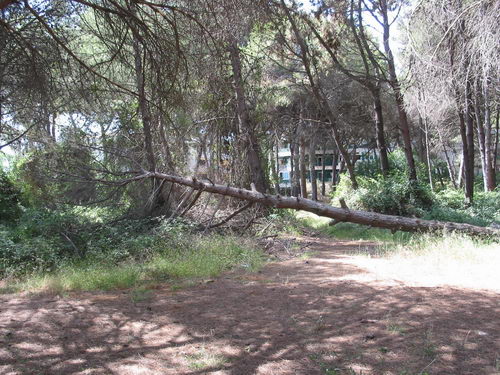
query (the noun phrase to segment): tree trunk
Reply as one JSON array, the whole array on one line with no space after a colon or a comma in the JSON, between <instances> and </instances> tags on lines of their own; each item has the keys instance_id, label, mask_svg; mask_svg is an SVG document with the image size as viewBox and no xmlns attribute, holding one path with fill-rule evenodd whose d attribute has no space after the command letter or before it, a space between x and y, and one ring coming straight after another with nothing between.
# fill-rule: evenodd
<instances>
[{"instance_id":1,"label":"tree trunk","mask_svg":"<svg viewBox=\"0 0 500 375\"><path fill-rule=\"evenodd\" d=\"M454 188L456 189L458 188L455 168L452 161L451 160L449 155L448 150L444 141L441 133L438 128L437 132L440 144L443 149L443 152L445 156L445 160L447 164L447 166L449 177L452 183Z\"/></svg>"},{"instance_id":2,"label":"tree trunk","mask_svg":"<svg viewBox=\"0 0 500 375\"><path fill-rule=\"evenodd\" d=\"M417 175L412 146L409 122L404 103L404 99L396 72L393 54L389 43L390 33L390 23L388 17L388 7L387 0L380 0L380 9L382 14L383 24L383 42L386 55L391 86L393 90L398 111L399 119L399 128L403 141L405 156L407 161L409 177L410 181L417 182Z\"/></svg>"},{"instance_id":3,"label":"tree trunk","mask_svg":"<svg viewBox=\"0 0 500 375\"><path fill-rule=\"evenodd\" d=\"M135 64L136 83L139 101L139 108L143 124L144 144L147 162L148 162L148 168L152 171L156 171L156 164L152 142L152 135L151 116L145 90L145 73L143 65L143 54L139 39L134 31L134 39L133 44Z\"/></svg>"},{"instance_id":4,"label":"tree trunk","mask_svg":"<svg viewBox=\"0 0 500 375\"><path fill-rule=\"evenodd\" d=\"M280 168L279 161L279 141L277 138L276 142L275 153L275 162L274 167L275 165L276 175L275 190L277 194L280 194L280 179L279 172Z\"/></svg>"},{"instance_id":5,"label":"tree trunk","mask_svg":"<svg viewBox=\"0 0 500 375\"><path fill-rule=\"evenodd\" d=\"M299 196L300 192L300 175L299 171L300 169L299 164L299 159L298 144L294 142L293 147L291 146L292 153L291 151L291 159L293 160L291 174L292 172L291 179L291 192L292 196L297 197Z\"/></svg>"},{"instance_id":6,"label":"tree trunk","mask_svg":"<svg viewBox=\"0 0 500 375\"><path fill-rule=\"evenodd\" d=\"M499 144L500 134L500 106L497 105L496 118L495 144L493 152L493 158L492 162L493 168L493 179L496 183L497 163L499 158L498 157Z\"/></svg>"},{"instance_id":7,"label":"tree trunk","mask_svg":"<svg viewBox=\"0 0 500 375\"><path fill-rule=\"evenodd\" d=\"M493 156L494 155L492 137L492 131L491 114L489 96L489 82L487 77L485 77L483 85L484 111L484 130L485 134L484 143L484 151L485 155L484 159L485 165L485 191L494 191L496 187L495 174L495 168Z\"/></svg>"},{"instance_id":8,"label":"tree trunk","mask_svg":"<svg viewBox=\"0 0 500 375\"><path fill-rule=\"evenodd\" d=\"M375 122L376 138L377 147L379 154L380 164L383 176L387 176L390 169L384 130L383 113L381 100L380 95L380 89L378 88L374 91L372 91L373 101Z\"/></svg>"},{"instance_id":9,"label":"tree trunk","mask_svg":"<svg viewBox=\"0 0 500 375\"><path fill-rule=\"evenodd\" d=\"M459 172L457 180L457 185L461 188L465 187L464 186L465 174L464 151L463 151L461 155L459 168Z\"/></svg>"},{"instance_id":10,"label":"tree trunk","mask_svg":"<svg viewBox=\"0 0 500 375\"><path fill-rule=\"evenodd\" d=\"M427 120L424 120L425 143L426 158L429 178L429 182L431 190L432 191L434 191L434 187L432 175L432 170L430 153L429 138L429 132L427 122Z\"/></svg>"},{"instance_id":11,"label":"tree trunk","mask_svg":"<svg viewBox=\"0 0 500 375\"><path fill-rule=\"evenodd\" d=\"M318 200L317 193L317 180L315 167L316 161L316 138L315 134L312 134L311 139L309 145L309 170L311 182L311 198L314 202Z\"/></svg>"},{"instance_id":12,"label":"tree trunk","mask_svg":"<svg viewBox=\"0 0 500 375\"><path fill-rule=\"evenodd\" d=\"M341 171L343 168L342 162L340 166L338 172L337 170L337 166L339 162L339 153L334 151L332 165L332 188L336 187L338 180L339 173L341 173Z\"/></svg>"},{"instance_id":13,"label":"tree trunk","mask_svg":"<svg viewBox=\"0 0 500 375\"><path fill-rule=\"evenodd\" d=\"M279 147L278 141L276 141L274 146L273 143L270 148L272 150L269 154L270 160L269 160L271 167L272 174L272 178L274 181L274 188L275 194L280 194L279 183L280 178L279 177L278 151Z\"/></svg>"},{"instance_id":14,"label":"tree trunk","mask_svg":"<svg viewBox=\"0 0 500 375\"><path fill-rule=\"evenodd\" d=\"M229 49L231 64L233 75L233 85L236 97L239 132L242 137L245 149L250 172L251 183L254 183L257 190L263 192L268 191L268 185L260 154L260 147L255 134L254 127L251 121L245 95L244 84L242 73L240 53L239 47L237 41L233 38L228 48Z\"/></svg>"},{"instance_id":15,"label":"tree trunk","mask_svg":"<svg viewBox=\"0 0 500 375\"><path fill-rule=\"evenodd\" d=\"M322 197L325 197L326 195L325 168L326 164L325 160L326 156L326 147L325 143L323 143L322 150L322 162L321 166L322 170L321 185L321 193Z\"/></svg>"},{"instance_id":16,"label":"tree trunk","mask_svg":"<svg viewBox=\"0 0 500 375\"><path fill-rule=\"evenodd\" d=\"M466 203L470 205L473 201L474 185L474 147L474 113L473 109L472 86L469 78L467 79L466 86L465 119L465 137L467 145L467 156L464 162L466 167L465 169Z\"/></svg>"},{"instance_id":17,"label":"tree trunk","mask_svg":"<svg viewBox=\"0 0 500 375\"><path fill-rule=\"evenodd\" d=\"M300 187L301 195L303 198L307 198L307 181L306 177L307 169L306 167L305 144L303 137L301 137L299 147L299 153L300 175Z\"/></svg>"},{"instance_id":18,"label":"tree trunk","mask_svg":"<svg viewBox=\"0 0 500 375\"><path fill-rule=\"evenodd\" d=\"M143 64L144 54L140 42L140 38L135 29L132 30L133 38L133 45L135 69L136 83L138 95L139 109L142 121L144 140L144 148L149 171L156 171L156 160L153 148L152 127L152 118L146 94L145 83L145 68ZM151 198L146 206L147 211L146 215L164 214L163 210L164 202L161 192L161 187L163 186L159 180L152 178L151 194Z\"/></svg>"},{"instance_id":19,"label":"tree trunk","mask_svg":"<svg viewBox=\"0 0 500 375\"><path fill-rule=\"evenodd\" d=\"M311 62L308 53L308 49L296 24L284 0L281 0L282 5L285 10L295 36L300 47L300 57L314 97L319 107L328 119L332 128L332 135L338 150L344 159L351 181L353 189L357 189L358 186L354 171L354 166L349 157L348 151L344 146L341 141L339 132L337 128L337 122L332 110L320 88L319 83L315 82L311 67Z\"/></svg>"},{"instance_id":20,"label":"tree trunk","mask_svg":"<svg viewBox=\"0 0 500 375\"><path fill-rule=\"evenodd\" d=\"M200 181L194 178L190 179L156 172L151 172L126 181L131 182L150 177L154 177L208 192L241 199L271 207L286 209L303 210L334 219L335 222L350 222L374 227L411 232L457 231L473 235L500 236L500 230L490 227L480 227L467 224L434 221L403 217L334 207L326 204L303 198L287 197L266 194L256 191L242 189Z\"/></svg>"},{"instance_id":21,"label":"tree trunk","mask_svg":"<svg viewBox=\"0 0 500 375\"><path fill-rule=\"evenodd\" d=\"M484 191L488 191L488 185L487 180L488 168L486 159L485 142L485 137L486 139L484 125L481 118L481 110L477 101L477 97L476 96L475 106L475 110L476 126L478 142L481 164Z\"/></svg>"}]
</instances>

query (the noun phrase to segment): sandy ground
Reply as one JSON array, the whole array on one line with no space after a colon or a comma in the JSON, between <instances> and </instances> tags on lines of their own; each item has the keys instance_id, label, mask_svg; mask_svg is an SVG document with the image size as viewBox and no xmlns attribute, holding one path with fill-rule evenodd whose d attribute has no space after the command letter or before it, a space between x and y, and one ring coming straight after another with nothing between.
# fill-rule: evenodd
<instances>
[{"instance_id":1,"label":"sandy ground","mask_svg":"<svg viewBox=\"0 0 500 375\"><path fill-rule=\"evenodd\" d=\"M318 238L303 238L302 242L313 254L309 259L294 259L270 264L257 274L231 274L194 287L173 292L167 284L139 298L131 298L131 291L72 294L64 297L41 295L0 295L0 374L301 374L350 375L385 374L405 375L442 374L500 374L500 294L494 290L444 286L427 287L389 277L370 268L366 258L353 256L360 250L360 243Z\"/></svg>"}]
</instances>

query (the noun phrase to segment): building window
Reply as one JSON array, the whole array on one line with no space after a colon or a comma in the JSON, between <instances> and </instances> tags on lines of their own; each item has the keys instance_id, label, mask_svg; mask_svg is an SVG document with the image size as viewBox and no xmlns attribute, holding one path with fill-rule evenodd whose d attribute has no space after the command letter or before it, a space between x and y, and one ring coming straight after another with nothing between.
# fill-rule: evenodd
<instances>
[{"instance_id":1,"label":"building window","mask_svg":"<svg viewBox=\"0 0 500 375\"><path fill-rule=\"evenodd\" d=\"M280 172L279 177L280 175L280 180L281 182L285 182L289 181L289 172Z\"/></svg>"}]
</instances>

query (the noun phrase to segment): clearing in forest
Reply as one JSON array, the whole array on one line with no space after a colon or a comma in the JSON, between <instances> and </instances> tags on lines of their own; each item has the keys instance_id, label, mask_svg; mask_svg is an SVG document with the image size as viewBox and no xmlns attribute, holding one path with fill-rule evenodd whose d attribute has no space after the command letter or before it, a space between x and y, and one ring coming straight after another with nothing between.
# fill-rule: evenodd
<instances>
[{"instance_id":1,"label":"clearing in forest","mask_svg":"<svg viewBox=\"0 0 500 375\"><path fill-rule=\"evenodd\" d=\"M307 251L302 257L269 264L257 273L231 273L190 288L174 291L167 284L152 290L123 291L100 293L77 293L64 296L14 294L0 296L0 374L327 374L383 374L407 375L428 374L500 374L500 298L499 283L486 290L483 285L445 286L446 282L434 279L430 288L419 271L405 279L400 279L390 263L360 255L372 249L370 242L338 241L326 238L303 237L299 239L300 246Z\"/></svg>"}]
</instances>

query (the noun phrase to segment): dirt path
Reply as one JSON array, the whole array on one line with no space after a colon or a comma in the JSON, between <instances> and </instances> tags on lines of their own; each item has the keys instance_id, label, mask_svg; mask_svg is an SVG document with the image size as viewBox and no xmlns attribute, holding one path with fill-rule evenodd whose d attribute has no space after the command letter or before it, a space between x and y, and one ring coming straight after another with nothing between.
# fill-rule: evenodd
<instances>
[{"instance_id":1,"label":"dirt path","mask_svg":"<svg viewBox=\"0 0 500 375\"><path fill-rule=\"evenodd\" d=\"M359 243L343 241L332 244L331 239L305 238L314 255L308 259L295 259L268 265L260 273L251 275L230 275L193 288L172 292L168 288L156 290L144 300L131 299L130 292L81 294L65 297L5 295L0 297L0 374L313 374L391 374L400 375L433 374L500 374L500 293L444 287L435 288L409 287L398 282L382 279L353 264L349 253L359 250Z\"/></svg>"}]
</instances>

